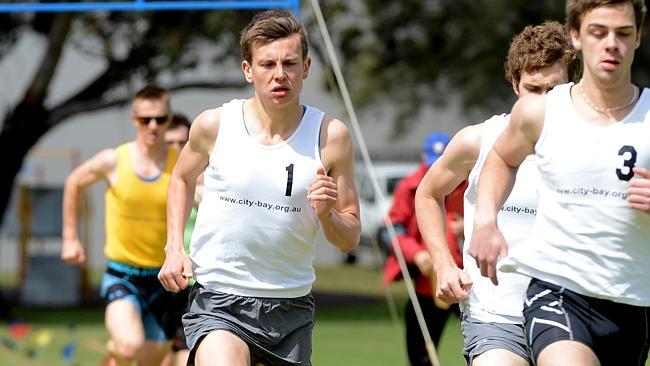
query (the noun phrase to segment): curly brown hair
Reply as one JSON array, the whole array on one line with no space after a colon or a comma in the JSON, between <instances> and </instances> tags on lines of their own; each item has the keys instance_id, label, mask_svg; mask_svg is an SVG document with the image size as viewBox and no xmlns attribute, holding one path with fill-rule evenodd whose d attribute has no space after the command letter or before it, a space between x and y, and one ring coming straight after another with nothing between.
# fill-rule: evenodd
<instances>
[{"instance_id":1,"label":"curly brown hair","mask_svg":"<svg viewBox=\"0 0 650 366\"><path fill-rule=\"evenodd\" d=\"M299 23L296 19L290 12L282 10L269 10L255 14L251 21L242 31L240 41L240 45L242 58L250 63L252 60L252 48L257 44L267 44L275 40L296 34L300 37L303 60L307 59L308 49L307 32L303 25Z\"/></svg>"},{"instance_id":2,"label":"curly brown hair","mask_svg":"<svg viewBox=\"0 0 650 366\"><path fill-rule=\"evenodd\" d=\"M581 65L577 52L573 47L565 29L558 21L547 21L540 25L534 26L526 26L511 42L507 58L504 66L506 79L515 85L519 84L522 73L535 71L552 65L559 61L565 62L568 68L569 81L575 81L579 78L581 71Z\"/></svg>"},{"instance_id":3,"label":"curly brown hair","mask_svg":"<svg viewBox=\"0 0 650 366\"><path fill-rule=\"evenodd\" d=\"M634 9L635 15L635 22L638 32L642 28L647 10L645 4L644 0L567 0L566 5L566 22L569 29L579 30L583 15L595 8L603 6L611 6L628 3L631 3Z\"/></svg>"}]
</instances>

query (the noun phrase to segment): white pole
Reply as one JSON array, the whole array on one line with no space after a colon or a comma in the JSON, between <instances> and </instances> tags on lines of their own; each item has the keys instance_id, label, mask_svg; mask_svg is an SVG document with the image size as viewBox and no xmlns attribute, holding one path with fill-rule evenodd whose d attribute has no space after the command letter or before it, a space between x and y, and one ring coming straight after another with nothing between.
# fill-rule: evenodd
<instances>
[{"instance_id":1,"label":"white pole","mask_svg":"<svg viewBox=\"0 0 650 366\"><path fill-rule=\"evenodd\" d=\"M356 113L349 94L346 83L341 71L339 62L337 57L319 4L317 0L310 0L326 47L328 56L336 78L355 136L357 140L362 157L367 168L372 185L379 203L379 207L386 207L385 204L386 199L380 189L376 173L373 165L364 139L361 130ZM387 230L391 239L392 247L396 256L410 298L413 305L417 320L422 332L429 357L433 366L440 366L435 346L432 340L425 321L404 257L396 237L395 229L390 220L385 220L387 224Z\"/></svg>"}]
</instances>

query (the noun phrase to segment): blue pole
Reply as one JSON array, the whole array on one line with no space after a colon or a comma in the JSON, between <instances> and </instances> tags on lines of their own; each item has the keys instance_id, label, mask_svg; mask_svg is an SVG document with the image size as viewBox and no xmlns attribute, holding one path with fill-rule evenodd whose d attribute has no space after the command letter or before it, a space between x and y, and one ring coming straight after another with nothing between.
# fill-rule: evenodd
<instances>
[{"instance_id":1,"label":"blue pole","mask_svg":"<svg viewBox=\"0 0 650 366\"><path fill-rule=\"evenodd\" d=\"M154 1L136 0L131 2L79 2L73 3L69 2L53 3L0 3L0 12L8 13L29 12L77 12L100 11L158 11L181 10L213 10L236 9L264 9L283 8L292 10L297 17L300 13L299 0L264 0L238 1L234 0L216 1L199 0L181 1Z\"/></svg>"},{"instance_id":2,"label":"blue pole","mask_svg":"<svg viewBox=\"0 0 650 366\"><path fill-rule=\"evenodd\" d=\"M292 11L295 17L299 19L301 15L300 0L289 0L290 5L289 6L289 7Z\"/></svg>"}]
</instances>

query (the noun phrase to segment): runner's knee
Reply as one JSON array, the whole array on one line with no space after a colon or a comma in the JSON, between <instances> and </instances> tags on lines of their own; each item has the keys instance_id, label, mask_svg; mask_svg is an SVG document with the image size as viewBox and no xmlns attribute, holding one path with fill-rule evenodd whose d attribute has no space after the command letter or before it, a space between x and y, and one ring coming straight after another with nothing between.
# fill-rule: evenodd
<instances>
[{"instance_id":1,"label":"runner's knee","mask_svg":"<svg viewBox=\"0 0 650 366\"><path fill-rule=\"evenodd\" d=\"M144 345L144 340L130 338L124 338L120 339L114 339L112 343L113 353L119 358L126 361L136 361L140 353L143 349Z\"/></svg>"}]
</instances>

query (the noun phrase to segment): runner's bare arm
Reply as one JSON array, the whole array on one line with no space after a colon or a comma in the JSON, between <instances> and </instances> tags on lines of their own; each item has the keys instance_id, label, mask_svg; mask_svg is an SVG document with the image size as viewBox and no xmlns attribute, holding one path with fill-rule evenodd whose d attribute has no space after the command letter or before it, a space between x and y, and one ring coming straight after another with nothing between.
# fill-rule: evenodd
<instances>
[{"instance_id":1,"label":"runner's bare arm","mask_svg":"<svg viewBox=\"0 0 650 366\"><path fill-rule=\"evenodd\" d=\"M199 115L192 124L188 142L181 152L170 178L167 201L167 243L165 247L166 259L158 276L159 280L167 290L177 292L187 287L192 271L191 263L184 249L184 228L194 200L194 194L197 178L205 169L208 163L210 153L216 141L220 121L221 109L208 110Z\"/></svg>"},{"instance_id":2,"label":"runner's bare arm","mask_svg":"<svg viewBox=\"0 0 650 366\"><path fill-rule=\"evenodd\" d=\"M61 257L66 263L73 264L81 264L85 262L85 251L83 245L78 238L77 226L79 214L79 202L81 197L81 193L89 186L103 179L107 181L109 185L114 184L116 172L117 156L115 149L105 149L96 154L88 160L75 169L67 178L64 186L63 205L63 211L62 244Z\"/></svg>"},{"instance_id":3,"label":"runner's bare arm","mask_svg":"<svg viewBox=\"0 0 650 366\"><path fill-rule=\"evenodd\" d=\"M487 158L479 178L478 189L477 205L469 251L469 254L475 258L483 276L490 278L494 284L498 284L496 273L496 264L498 259L507 255L507 244L497 225L497 214L510 193L515 180L517 169L526 157L534 152L534 147L541 133L543 125L546 99L545 95L530 94L520 98L513 107L509 124L497 140Z\"/></svg>"},{"instance_id":4,"label":"runner's bare arm","mask_svg":"<svg viewBox=\"0 0 650 366\"><path fill-rule=\"evenodd\" d=\"M326 170L318 170L316 178L310 187L308 197L320 221L326 238L334 245L344 252L350 251L358 244L361 230L359 215L359 204L354 179L354 151L351 138L347 128L340 120L326 116L323 122L321 137L321 158Z\"/></svg>"},{"instance_id":5,"label":"runner's bare arm","mask_svg":"<svg viewBox=\"0 0 650 366\"><path fill-rule=\"evenodd\" d=\"M467 126L455 135L446 148L443 154L430 168L417 189L415 200L416 215L421 235L430 255L436 277L435 292L436 297L449 304L455 303L468 296L468 292L472 284L469 278L456 264L452 256L447 243L444 201L445 197L467 178L477 160L480 149L482 133L482 125Z\"/></svg>"}]
</instances>

